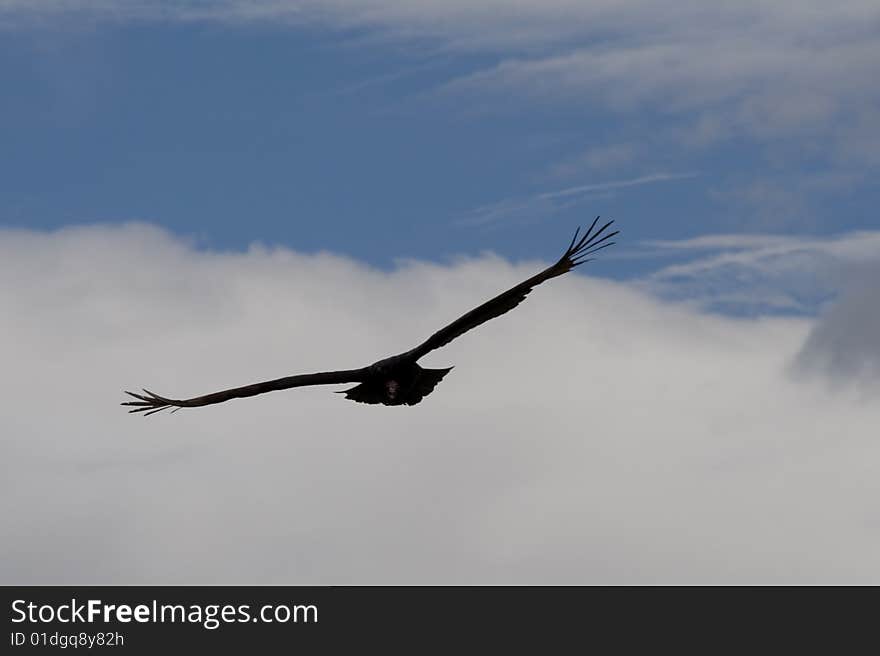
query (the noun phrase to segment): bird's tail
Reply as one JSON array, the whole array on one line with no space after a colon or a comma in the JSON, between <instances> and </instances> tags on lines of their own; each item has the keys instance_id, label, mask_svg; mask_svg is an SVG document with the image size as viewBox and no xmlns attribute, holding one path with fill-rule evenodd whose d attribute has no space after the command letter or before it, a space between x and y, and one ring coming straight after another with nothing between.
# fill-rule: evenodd
<instances>
[{"instance_id":1,"label":"bird's tail","mask_svg":"<svg viewBox=\"0 0 880 656\"><path fill-rule=\"evenodd\" d=\"M453 367L439 369L429 369L421 368L417 379L406 401L407 405L415 405L425 397L431 393L437 385Z\"/></svg>"}]
</instances>

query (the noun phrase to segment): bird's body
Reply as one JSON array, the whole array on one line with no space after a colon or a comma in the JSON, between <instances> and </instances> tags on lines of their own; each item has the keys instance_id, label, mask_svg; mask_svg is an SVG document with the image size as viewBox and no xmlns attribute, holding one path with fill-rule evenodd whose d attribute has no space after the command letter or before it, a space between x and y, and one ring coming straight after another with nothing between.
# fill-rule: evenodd
<instances>
[{"instance_id":1,"label":"bird's body","mask_svg":"<svg viewBox=\"0 0 880 656\"><path fill-rule=\"evenodd\" d=\"M435 387L452 368L438 369L428 369L420 367L409 352L381 360L369 366L365 380L356 386L342 392L347 399L370 404L397 405L415 405L432 392Z\"/></svg>"},{"instance_id":2,"label":"bird's body","mask_svg":"<svg viewBox=\"0 0 880 656\"><path fill-rule=\"evenodd\" d=\"M588 256L614 243L606 241L615 235L617 231L599 237L614 222L610 221L593 233L598 217L579 241L577 231L567 250L559 260L548 268L481 305L438 331L417 347L403 353L380 360L366 367L358 369L295 375L183 400L169 399L144 390L144 394L125 392L137 400L122 403L133 407L130 412L143 412L147 415L171 408L175 409L211 405L235 398L243 398L272 391L304 386L349 383L358 384L342 392L346 398L362 403L392 406L417 404L428 395L452 368L429 369L419 366L418 360L430 352L445 345L462 334L516 307L534 287L549 279L562 275L588 260Z\"/></svg>"}]
</instances>

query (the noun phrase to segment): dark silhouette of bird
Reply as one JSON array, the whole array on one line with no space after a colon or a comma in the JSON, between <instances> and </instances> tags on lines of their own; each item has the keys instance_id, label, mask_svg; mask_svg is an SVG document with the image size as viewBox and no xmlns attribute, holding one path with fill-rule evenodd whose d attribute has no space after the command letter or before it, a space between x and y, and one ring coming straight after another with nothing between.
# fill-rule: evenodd
<instances>
[{"instance_id":1,"label":"dark silhouette of bird","mask_svg":"<svg viewBox=\"0 0 880 656\"><path fill-rule=\"evenodd\" d=\"M124 392L137 400L121 403L134 408L128 412L149 415L163 410L198 407L224 402L231 399L248 397L273 391L305 386L353 383L358 385L341 392L348 399L362 403L392 406L417 404L433 390L452 368L429 369L419 366L417 361L428 353L445 345L470 330L509 311L521 303L534 287L591 260L590 255L615 243L608 240L617 235L619 231L604 234L614 221L608 222L594 232L599 216L579 240L580 227L576 232L568 248L558 261L539 273L470 311L432 335L423 343L409 351L383 359L364 368L295 375L181 400L166 398L143 389L144 394Z\"/></svg>"}]
</instances>

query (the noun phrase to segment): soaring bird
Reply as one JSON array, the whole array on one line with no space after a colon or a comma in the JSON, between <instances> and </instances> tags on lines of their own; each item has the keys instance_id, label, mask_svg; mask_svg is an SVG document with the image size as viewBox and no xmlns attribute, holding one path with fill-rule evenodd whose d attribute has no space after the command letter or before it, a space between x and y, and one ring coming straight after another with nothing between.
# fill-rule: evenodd
<instances>
[{"instance_id":1,"label":"soaring bird","mask_svg":"<svg viewBox=\"0 0 880 656\"><path fill-rule=\"evenodd\" d=\"M553 265L470 311L438 331L421 344L406 352L383 359L363 368L295 375L182 400L166 398L143 389L144 394L124 392L137 400L122 402L126 406L133 406L129 413L144 412L146 416L163 410L198 407L220 403L231 399L248 397L272 391L304 386L357 383L354 387L342 391L346 398L357 402L390 406L415 405L432 392L436 386L452 368L434 369L423 368L416 363L428 353L445 345L470 330L509 311L521 303L534 287L550 279L564 274L591 259L590 255L615 243L609 240L620 232L605 233L614 221L609 221L594 231L599 220L598 216L579 240L580 227L575 233L567 250Z\"/></svg>"}]
</instances>

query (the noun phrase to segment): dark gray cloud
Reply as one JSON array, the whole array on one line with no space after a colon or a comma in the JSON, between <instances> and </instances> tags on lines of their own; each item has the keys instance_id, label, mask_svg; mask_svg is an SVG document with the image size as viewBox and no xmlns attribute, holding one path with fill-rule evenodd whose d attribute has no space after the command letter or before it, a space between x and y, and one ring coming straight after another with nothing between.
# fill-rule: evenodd
<instances>
[{"instance_id":1,"label":"dark gray cloud","mask_svg":"<svg viewBox=\"0 0 880 656\"><path fill-rule=\"evenodd\" d=\"M830 377L835 384L861 383L871 385L880 383L880 263L870 266L862 266L852 270L843 295L817 321L798 356L796 364L798 371L824 374Z\"/></svg>"},{"instance_id":2,"label":"dark gray cloud","mask_svg":"<svg viewBox=\"0 0 880 656\"><path fill-rule=\"evenodd\" d=\"M195 411L145 418L124 414L122 389L142 386L172 395L189 395L300 371L358 365L413 344L439 325L532 272L537 263L514 265L490 256L442 266L414 262L388 274L330 254L304 256L284 249L226 253L196 251L150 225L73 228L50 234L6 230L0 236L0 350L3 411L0 415L0 521L0 577L4 583L94 583L807 582L880 582L880 520L874 502L880 491L877 407L849 394L829 395L823 383L790 377L787 369L814 325L809 319L768 318L750 321L711 316L661 302L630 287L576 274L546 285L513 313L431 355L430 365L458 365L427 401L413 408L364 407L319 388L278 393Z\"/></svg>"}]
</instances>

